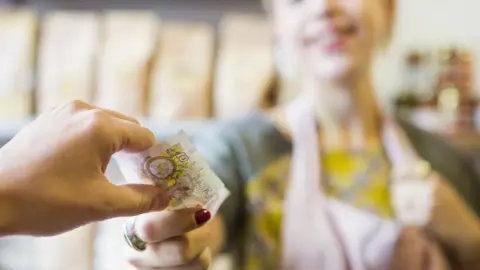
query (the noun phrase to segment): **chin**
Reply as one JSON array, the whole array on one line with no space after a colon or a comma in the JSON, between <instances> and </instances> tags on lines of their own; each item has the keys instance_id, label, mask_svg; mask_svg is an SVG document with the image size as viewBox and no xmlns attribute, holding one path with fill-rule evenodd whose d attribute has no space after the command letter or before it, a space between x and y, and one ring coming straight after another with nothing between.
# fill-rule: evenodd
<instances>
[{"instance_id":1,"label":"chin","mask_svg":"<svg viewBox=\"0 0 480 270\"><path fill-rule=\"evenodd\" d=\"M353 68L353 61L349 57L341 56L337 56L335 57L331 57L320 59L318 59L312 63L311 68L312 74L319 79L329 80L344 79L350 75Z\"/></svg>"}]
</instances>

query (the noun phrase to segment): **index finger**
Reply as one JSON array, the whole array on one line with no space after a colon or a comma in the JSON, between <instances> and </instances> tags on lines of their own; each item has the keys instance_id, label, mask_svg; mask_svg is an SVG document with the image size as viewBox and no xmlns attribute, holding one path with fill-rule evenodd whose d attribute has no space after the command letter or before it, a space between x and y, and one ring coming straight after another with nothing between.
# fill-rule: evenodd
<instances>
[{"instance_id":1,"label":"index finger","mask_svg":"<svg viewBox=\"0 0 480 270\"><path fill-rule=\"evenodd\" d=\"M114 130L117 134L114 136L115 142L114 150L117 152L123 150L127 152L140 152L145 150L157 144L155 136L152 131L136 123L127 120L111 117L114 126Z\"/></svg>"},{"instance_id":2,"label":"index finger","mask_svg":"<svg viewBox=\"0 0 480 270\"><path fill-rule=\"evenodd\" d=\"M113 117L125 120L131 122L135 124L140 124L140 122L136 119L133 117L128 116L119 112L108 109L97 107L92 105L92 108L95 109L101 110L107 114Z\"/></svg>"},{"instance_id":3,"label":"index finger","mask_svg":"<svg viewBox=\"0 0 480 270\"><path fill-rule=\"evenodd\" d=\"M194 208L192 209L185 209L173 211L166 211L149 213L138 216L135 222L135 231L138 237L147 243L157 243L173 237L182 235L203 225L211 218L210 211L199 208Z\"/></svg>"}]
</instances>

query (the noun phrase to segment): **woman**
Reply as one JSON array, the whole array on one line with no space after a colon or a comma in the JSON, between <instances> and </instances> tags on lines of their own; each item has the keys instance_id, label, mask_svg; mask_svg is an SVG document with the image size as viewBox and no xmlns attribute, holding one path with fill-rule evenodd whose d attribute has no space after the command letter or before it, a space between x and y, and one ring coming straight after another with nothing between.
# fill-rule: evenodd
<instances>
[{"instance_id":1,"label":"woman","mask_svg":"<svg viewBox=\"0 0 480 270\"><path fill-rule=\"evenodd\" d=\"M374 51L390 37L395 4L393 0L272 0L272 15L277 45L292 56L285 64L294 68L294 84L302 93L297 100L269 114L254 116L242 121L212 124L212 128L193 129L195 143L232 192L231 197L213 221L196 229L197 225L179 226L180 219L189 224L194 212L146 214L138 218L129 237L136 237L148 243L143 251L131 250L128 261L139 269L196 269L206 264L204 258L217 250L222 241L238 251L239 267L247 269L408 269L473 269L480 252L480 225L477 215L480 206L477 194L480 189L474 172L458 154L437 138L403 122L395 123L383 115L375 100L370 78L369 68ZM227 230L227 240L223 241L223 227ZM177 224L175 231L166 221Z\"/></svg>"}]
</instances>

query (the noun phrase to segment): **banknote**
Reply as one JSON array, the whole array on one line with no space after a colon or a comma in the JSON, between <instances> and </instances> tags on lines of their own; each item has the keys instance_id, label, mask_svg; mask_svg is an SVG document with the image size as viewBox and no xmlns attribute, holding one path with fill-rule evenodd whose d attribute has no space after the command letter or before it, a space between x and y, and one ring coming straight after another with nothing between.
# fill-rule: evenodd
<instances>
[{"instance_id":1,"label":"banknote","mask_svg":"<svg viewBox=\"0 0 480 270\"><path fill-rule=\"evenodd\" d=\"M170 199L168 210L176 210L185 208L202 207L207 209L214 214L222 203L228 197L229 193L224 184L214 172L189 140L185 132L181 131L178 134L141 153L116 153L115 159L123 175L128 182L133 183L137 183L150 184L165 188L168 192Z\"/></svg>"}]
</instances>

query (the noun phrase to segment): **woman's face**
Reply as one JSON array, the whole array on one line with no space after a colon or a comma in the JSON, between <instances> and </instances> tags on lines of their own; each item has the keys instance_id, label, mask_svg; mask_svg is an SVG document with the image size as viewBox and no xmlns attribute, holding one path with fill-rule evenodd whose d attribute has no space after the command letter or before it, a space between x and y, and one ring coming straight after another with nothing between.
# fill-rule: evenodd
<instances>
[{"instance_id":1,"label":"woman's face","mask_svg":"<svg viewBox=\"0 0 480 270\"><path fill-rule=\"evenodd\" d=\"M321 79L344 79L355 74L362 69L368 69L372 50L389 29L392 18L392 0L274 0L274 10L275 33L280 45L286 45L296 49L292 51L297 59L301 59L299 63L303 72L307 72Z\"/></svg>"}]
</instances>

